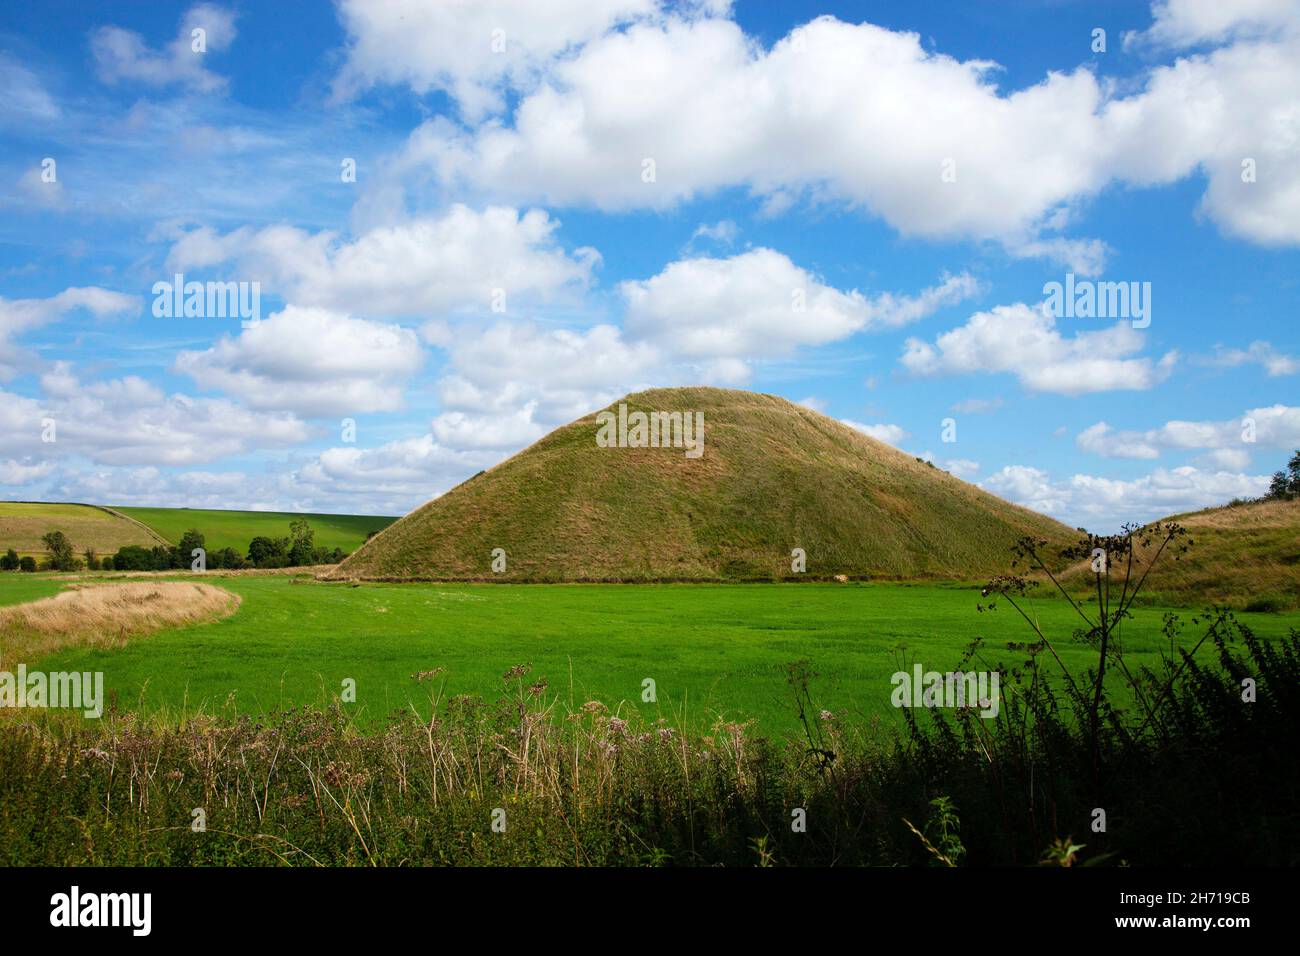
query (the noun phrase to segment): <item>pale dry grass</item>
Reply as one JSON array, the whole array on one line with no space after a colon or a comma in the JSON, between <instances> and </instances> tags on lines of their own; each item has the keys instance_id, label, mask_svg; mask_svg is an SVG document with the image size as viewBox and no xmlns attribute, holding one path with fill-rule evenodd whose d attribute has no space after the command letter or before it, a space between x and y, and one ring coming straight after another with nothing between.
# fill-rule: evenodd
<instances>
[{"instance_id":1,"label":"pale dry grass","mask_svg":"<svg viewBox=\"0 0 1300 956\"><path fill-rule=\"evenodd\" d=\"M1192 530L1201 528L1231 530L1249 528L1276 528L1300 525L1300 502L1276 500L1254 502L1242 505L1221 507L1180 515L1170 519Z\"/></svg>"},{"instance_id":2,"label":"pale dry grass","mask_svg":"<svg viewBox=\"0 0 1300 956\"><path fill-rule=\"evenodd\" d=\"M190 625L225 618L238 610L240 596L207 584L167 581L73 586L56 596L0 609L0 665L9 670L69 646L121 647L131 638L146 635L166 628Z\"/></svg>"}]
</instances>

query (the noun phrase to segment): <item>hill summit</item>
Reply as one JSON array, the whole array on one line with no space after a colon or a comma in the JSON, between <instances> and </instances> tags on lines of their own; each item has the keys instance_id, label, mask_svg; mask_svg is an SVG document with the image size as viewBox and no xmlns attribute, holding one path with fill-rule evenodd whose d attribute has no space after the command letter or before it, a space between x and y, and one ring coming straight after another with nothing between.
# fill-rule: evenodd
<instances>
[{"instance_id":1,"label":"hill summit","mask_svg":"<svg viewBox=\"0 0 1300 956\"><path fill-rule=\"evenodd\" d=\"M548 581L736 580L856 577L976 579L1006 570L1010 546L1025 533L1064 543L1075 533L1043 515L1015 506L826 416L776 396L704 387L644 390L559 428L526 449L424 505L372 538L331 575L338 578ZM795 549L803 549L807 571L794 572Z\"/></svg>"}]
</instances>

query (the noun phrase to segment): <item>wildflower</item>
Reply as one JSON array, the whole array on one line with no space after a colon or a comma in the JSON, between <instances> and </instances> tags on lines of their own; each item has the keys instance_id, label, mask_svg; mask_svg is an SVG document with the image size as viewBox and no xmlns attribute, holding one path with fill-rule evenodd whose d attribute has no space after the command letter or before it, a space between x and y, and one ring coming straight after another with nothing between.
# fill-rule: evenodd
<instances>
[{"instance_id":1,"label":"wildflower","mask_svg":"<svg viewBox=\"0 0 1300 956\"><path fill-rule=\"evenodd\" d=\"M531 670L531 664L526 663L513 666L503 674L503 681L509 681L521 678Z\"/></svg>"}]
</instances>

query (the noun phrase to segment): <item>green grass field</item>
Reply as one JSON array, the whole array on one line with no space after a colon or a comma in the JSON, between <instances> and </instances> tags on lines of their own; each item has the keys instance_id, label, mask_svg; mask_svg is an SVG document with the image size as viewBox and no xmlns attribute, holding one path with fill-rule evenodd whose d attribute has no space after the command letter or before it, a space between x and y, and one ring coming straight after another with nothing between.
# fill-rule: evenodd
<instances>
[{"instance_id":1,"label":"green grass field","mask_svg":"<svg viewBox=\"0 0 1300 956\"><path fill-rule=\"evenodd\" d=\"M927 585L671 585L610 586L425 584L351 586L278 576L209 579L243 596L240 612L225 621L133 640L116 651L69 650L41 662L44 669L102 670L121 707L154 711L219 710L233 693L236 706L247 714L330 701L352 677L361 716L377 718L415 702L426 705L430 685L413 682L412 673L444 667L445 695L474 694L496 700L507 668L527 661L534 666L526 682L545 677L550 694L579 706L589 699L676 719L684 706L688 722L707 727L719 714L731 719L755 718L761 730L780 733L796 727L784 664L806 658L821 676L812 684L815 703L841 716L901 718L889 704L891 674L916 662L943 672L957 665L966 645L978 635L987 639L981 669L1015 665L1024 654L1006 650L1007 641L1026 641L1031 633L1010 607L977 614L975 589ZM1074 614L1062 600L1038 599L1035 610L1071 668L1082 669L1095 655L1070 641ZM1156 663L1163 607L1141 607L1124 631L1130 666ZM1240 615L1259 634L1273 638L1300 624L1300 613ZM43 582L7 574L0 577L0 603L11 603L15 587L29 590ZM656 681L658 704L641 704L642 681Z\"/></svg>"},{"instance_id":2,"label":"green grass field","mask_svg":"<svg viewBox=\"0 0 1300 956\"><path fill-rule=\"evenodd\" d=\"M52 576L17 573L0 574L0 606L17 604L52 596L63 589L64 581Z\"/></svg>"},{"instance_id":3,"label":"green grass field","mask_svg":"<svg viewBox=\"0 0 1300 956\"><path fill-rule=\"evenodd\" d=\"M207 550L232 547L244 554L255 536L288 537L290 521L304 517L315 531L315 545L329 549L338 548L350 553L361 545L370 531L384 528L396 520L392 517L189 509L123 507L115 509L145 524L173 543L178 542L185 531L195 528L204 533Z\"/></svg>"}]
</instances>

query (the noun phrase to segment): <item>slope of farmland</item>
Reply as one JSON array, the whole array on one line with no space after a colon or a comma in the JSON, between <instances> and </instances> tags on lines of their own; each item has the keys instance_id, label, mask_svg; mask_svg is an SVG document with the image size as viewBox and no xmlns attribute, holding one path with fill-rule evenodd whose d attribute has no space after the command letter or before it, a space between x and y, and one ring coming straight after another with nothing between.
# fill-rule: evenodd
<instances>
[{"instance_id":1,"label":"slope of farmland","mask_svg":"<svg viewBox=\"0 0 1300 956\"><path fill-rule=\"evenodd\" d=\"M149 547L161 543L161 539L147 528L109 510L82 504L66 504L18 502L0 502L0 551L11 547L21 555L43 556L46 550L41 537L51 531L63 531L79 553L91 548L100 555L115 552L122 547L130 545Z\"/></svg>"}]
</instances>

